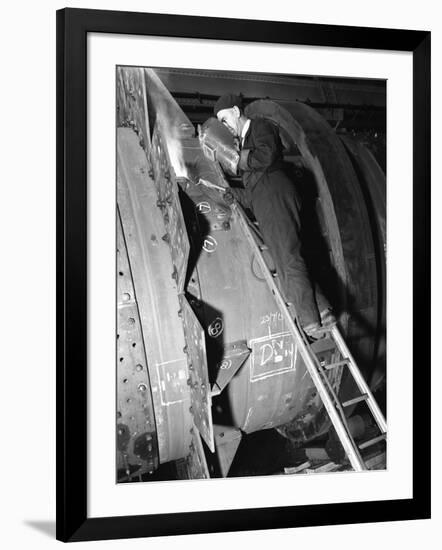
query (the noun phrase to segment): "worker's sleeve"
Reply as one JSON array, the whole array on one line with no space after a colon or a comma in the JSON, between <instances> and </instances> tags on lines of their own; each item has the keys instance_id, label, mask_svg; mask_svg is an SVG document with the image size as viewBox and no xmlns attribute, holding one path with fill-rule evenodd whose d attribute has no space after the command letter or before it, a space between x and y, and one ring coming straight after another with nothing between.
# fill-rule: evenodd
<instances>
[{"instance_id":1,"label":"worker's sleeve","mask_svg":"<svg viewBox=\"0 0 442 550\"><path fill-rule=\"evenodd\" d=\"M281 154L281 146L277 128L271 123L261 118L255 125L253 137L254 139L254 147L249 149L242 149L240 154L239 169L246 171L264 171L271 166L278 159Z\"/></svg>"}]
</instances>

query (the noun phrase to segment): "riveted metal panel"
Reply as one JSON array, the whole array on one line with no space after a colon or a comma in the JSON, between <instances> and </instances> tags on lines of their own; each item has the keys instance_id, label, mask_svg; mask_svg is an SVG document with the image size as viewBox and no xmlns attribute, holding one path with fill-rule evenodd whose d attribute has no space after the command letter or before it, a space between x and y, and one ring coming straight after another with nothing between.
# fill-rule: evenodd
<instances>
[{"instance_id":1,"label":"riveted metal panel","mask_svg":"<svg viewBox=\"0 0 442 550\"><path fill-rule=\"evenodd\" d=\"M175 172L167 151L166 145L158 129L155 129L152 141L152 149L150 153L150 157L154 175L155 186L157 193L157 205L160 209L162 213L166 232L163 239L170 245L173 266L171 275L176 282L178 293L183 292L185 283L190 244L188 239L186 227L179 199L178 187L176 180Z\"/></svg>"},{"instance_id":2,"label":"riveted metal panel","mask_svg":"<svg viewBox=\"0 0 442 550\"><path fill-rule=\"evenodd\" d=\"M132 128L137 135L141 147L146 151L150 144L149 123L147 104L144 69L131 67L116 67L117 75L116 81L117 91L117 118L118 126Z\"/></svg>"},{"instance_id":3,"label":"riveted metal panel","mask_svg":"<svg viewBox=\"0 0 442 550\"><path fill-rule=\"evenodd\" d=\"M214 440L211 408L212 404L208 371L204 332L198 320L184 295L180 295L180 300L183 325L186 343L185 350L188 360L189 375L188 383L191 390L191 410L195 424L203 438L212 452L214 452Z\"/></svg>"},{"instance_id":4,"label":"riveted metal panel","mask_svg":"<svg viewBox=\"0 0 442 550\"><path fill-rule=\"evenodd\" d=\"M117 216L117 296L118 318L117 325L118 329L117 338L117 468L120 478L130 476L135 473L139 475L156 469L159 461L157 440L151 388L138 309L120 216L118 211Z\"/></svg>"},{"instance_id":5,"label":"riveted metal panel","mask_svg":"<svg viewBox=\"0 0 442 550\"><path fill-rule=\"evenodd\" d=\"M182 350L185 344L182 325L178 312L180 308L175 281L171 278L172 266L169 245L161 238L165 233L164 219L156 205L157 196L154 183L150 176L146 157L138 142L136 134L129 128L120 128L117 135L117 197L124 231L137 299L153 398L159 450L159 457L161 464L188 455L191 439L192 418L190 412L190 391L186 381L188 377L186 356Z\"/></svg>"}]
</instances>

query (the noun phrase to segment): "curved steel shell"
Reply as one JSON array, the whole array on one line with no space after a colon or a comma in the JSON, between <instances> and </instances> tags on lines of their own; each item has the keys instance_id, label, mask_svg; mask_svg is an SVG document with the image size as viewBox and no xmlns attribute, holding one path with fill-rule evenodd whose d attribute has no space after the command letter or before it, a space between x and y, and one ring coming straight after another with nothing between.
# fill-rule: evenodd
<instances>
[{"instance_id":1,"label":"curved steel shell","mask_svg":"<svg viewBox=\"0 0 442 550\"><path fill-rule=\"evenodd\" d=\"M280 128L282 137L290 147L297 146L304 165L310 174L319 222L322 230L323 247L312 246L313 254L308 251L316 279L340 316L340 322L353 353L363 373L367 376L372 369L375 355L375 339L378 303L378 292L375 250L366 204L353 166L339 138L324 119L313 109L301 103L293 103L284 107L270 101L261 100L248 105L247 116L265 116L273 120ZM305 239L308 247L309 235Z\"/></svg>"},{"instance_id":2,"label":"curved steel shell","mask_svg":"<svg viewBox=\"0 0 442 550\"><path fill-rule=\"evenodd\" d=\"M192 445L192 429L199 432L211 450L215 451L213 418L248 433L279 426L296 439L309 439L328 427L328 421L320 399L269 286L263 277L256 259L256 251L245 236L245 232L260 233L251 221L245 229L236 209L231 209L223 197L228 184L216 158L205 155L203 141L194 135L192 125L152 70L144 70L141 91L135 107L127 97L122 103L124 112L134 113L143 126L138 136L129 128L118 129L118 201L124 233L133 237L128 249L146 354L157 433L159 463L186 457ZM311 108L299 103L283 106L263 99L249 105L246 112L250 118L263 116L277 123L287 154L284 158L295 174L300 168L312 224L308 223L304 243L309 267L338 314L352 352L366 377L371 373L378 350L376 339L380 304L376 252L364 197L357 174L341 141L322 117ZM327 373L332 384L344 399L349 390L343 377L343 369L339 367ZM334 359L326 341L316 345L322 361L332 363ZM119 93L128 95L127 87L141 75L138 71L133 78L124 77ZM268 249L264 251L270 270L272 265Z\"/></svg>"}]
</instances>

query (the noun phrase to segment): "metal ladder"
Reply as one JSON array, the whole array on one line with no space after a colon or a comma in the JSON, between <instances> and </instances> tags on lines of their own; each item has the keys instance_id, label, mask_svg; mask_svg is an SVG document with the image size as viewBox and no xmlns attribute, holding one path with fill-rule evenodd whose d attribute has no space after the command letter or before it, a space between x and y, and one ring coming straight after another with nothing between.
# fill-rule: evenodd
<instances>
[{"instance_id":1,"label":"metal ladder","mask_svg":"<svg viewBox=\"0 0 442 550\"><path fill-rule=\"evenodd\" d=\"M294 338L309 373L319 394L346 454L352 466L355 471L362 471L367 469L360 451L387 438L387 427L385 419L379 407L336 325L324 327L323 332L330 337L341 357L340 360L326 365L322 365L302 329L289 311L289 306L285 301L261 252L267 247L261 245L257 240L256 231L239 204L235 201L231 206L233 213L237 215L238 220L242 228L260 266L263 275L284 317L286 323ZM345 408L361 401L365 401L380 431L380 435L357 445L350 432L344 412ZM331 369L344 366L348 368L360 392L359 396L341 403L338 398L327 376L327 371Z\"/></svg>"}]
</instances>

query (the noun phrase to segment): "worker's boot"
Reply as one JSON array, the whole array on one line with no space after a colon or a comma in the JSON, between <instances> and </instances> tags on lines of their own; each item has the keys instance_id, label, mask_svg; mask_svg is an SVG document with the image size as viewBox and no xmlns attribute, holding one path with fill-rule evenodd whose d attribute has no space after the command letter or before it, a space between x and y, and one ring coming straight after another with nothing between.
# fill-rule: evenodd
<instances>
[{"instance_id":1,"label":"worker's boot","mask_svg":"<svg viewBox=\"0 0 442 550\"><path fill-rule=\"evenodd\" d=\"M331 327L334 325L336 325L337 321L335 316L331 308L327 308L320 312L320 316L322 327L327 328Z\"/></svg>"},{"instance_id":2,"label":"worker's boot","mask_svg":"<svg viewBox=\"0 0 442 550\"><path fill-rule=\"evenodd\" d=\"M305 333L309 338L313 340L317 340L323 337L324 333L321 326L318 322L313 322L303 326L303 329Z\"/></svg>"}]
</instances>

